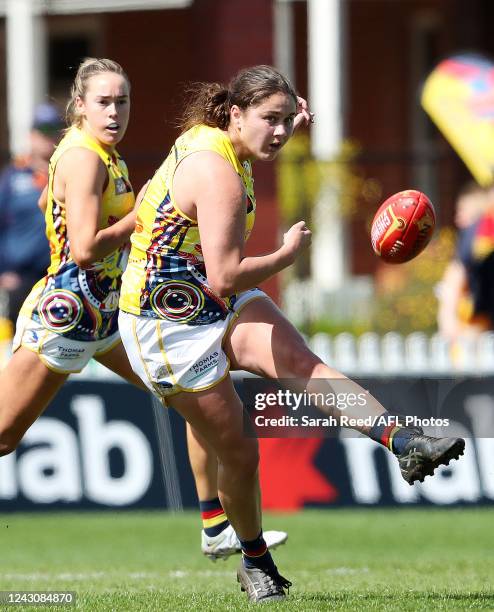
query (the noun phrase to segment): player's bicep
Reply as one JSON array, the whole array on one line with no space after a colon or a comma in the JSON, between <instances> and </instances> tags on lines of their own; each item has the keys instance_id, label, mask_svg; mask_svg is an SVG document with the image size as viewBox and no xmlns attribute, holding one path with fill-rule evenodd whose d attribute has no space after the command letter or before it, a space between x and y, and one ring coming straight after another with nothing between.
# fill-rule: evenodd
<instances>
[{"instance_id":1,"label":"player's bicep","mask_svg":"<svg viewBox=\"0 0 494 612\"><path fill-rule=\"evenodd\" d=\"M72 149L60 161L57 170L62 176L65 187L65 200L67 231L70 242L72 255L75 261L81 265L87 264L100 225L101 207L101 200L107 173L101 159L91 151L83 149Z\"/></svg>"},{"instance_id":2,"label":"player's bicep","mask_svg":"<svg viewBox=\"0 0 494 612\"><path fill-rule=\"evenodd\" d=\"M239 177L230 165L222 157L217 156L210 160L205 169L196 176L200 177L196 185L195 202L202 249L205 262L208 280L212 288L221 295L229 292L233 283L243 256L246 213L245 191Z\"/></svg>"},{"instance_id":3,"label":"player's bicep","mask_svg":"<svg viewBox=\"0 0 494 612\"><path fill-rule=\"evenodd\" d=\"M215 214L208 213L206 207L198 209L198 219L202 250L206 267L208 281L213 289L221 295L229 293L234 283L243 254L243 234L245 226L245 214L239 214L237 209L227 206L219 206Z\"/></svg>"}]
</instances>

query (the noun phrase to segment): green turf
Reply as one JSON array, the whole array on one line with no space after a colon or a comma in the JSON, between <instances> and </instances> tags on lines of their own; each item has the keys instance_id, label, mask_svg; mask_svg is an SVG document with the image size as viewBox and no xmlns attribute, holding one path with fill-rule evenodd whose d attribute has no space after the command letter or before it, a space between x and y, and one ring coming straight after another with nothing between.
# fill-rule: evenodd
<instances>
[{"instance_id":1,"label":"green turf","mask_svg":"<svg viewBox=\"0 0 494 612\"><path fill-rule=\"evenodd\" d=\"M307 511L297 514L265 515L265 529L277 528L289 531L289 543L276 551L275 557L281 571L294 585L286 602L270 605L283 610L439 610L494 609L494 509L380 510L353 510ZM0 590L72 590L77 592L77 609L109 611L114 610L150 611L155 610L252 610L234 580L239 556L214 564L203 558L198 549L198 514L136 513L118 513L56 514L0 514Z\"/></svg>"}]
</instances>

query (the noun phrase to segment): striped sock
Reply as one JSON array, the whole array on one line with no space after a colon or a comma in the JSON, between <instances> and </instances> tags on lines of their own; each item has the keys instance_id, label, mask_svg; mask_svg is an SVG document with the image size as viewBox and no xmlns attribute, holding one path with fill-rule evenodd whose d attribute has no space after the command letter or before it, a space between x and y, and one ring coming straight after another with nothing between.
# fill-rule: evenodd
<instances>
[{"instance_id":1,"label":"striped sock","mask_svg":"<svg viewBox=\"0 0 494 612\"><path fill-rule=\"evenodd\" d=\"M404 452L406 445L413 436L417 434L417 431L404 427L394 427L395 431L392 431L390 435L390 446L393 453L398 455Z\"/></svg>"},{"instance_id":2,"label":"striped sock","mask_svg":"<svg viewBox=\"0 0 494 612\"><path fill-rule=\"evenodd\" d=\"M199 501L200 510L203 524L203 528L207 536L212 537L217 535L226 528L230 524L223 509L218 497L211 500Z\"/></svg>"},{"instance_id":3,"label":"striped sock","mask_svg":"<svg viewBox=\"0 0 494 612\"><path fill-rule=\"evenodd\" d=\"M277 569L263 537L262 530L256 539L248 541L240 540L243 556L243 563L246 568L250 568L255 567L265 569Z\"/></svg>"},{"instance_id":4,"label":"striped sock","mask_svg":"<svg viewBox=\"0 0 494 612\"><path fill-rule=\"evenodd\" d=\"M370 430L369 435L370 438L386 447L389 450L395 454L399 454L403 452L405 446L412 436L417 432L406 427L400 426L392 424L394 425L376 425ZM384 417L389 416L389 412L385 412L382 416Z\"/></svg>"}]
</instances>

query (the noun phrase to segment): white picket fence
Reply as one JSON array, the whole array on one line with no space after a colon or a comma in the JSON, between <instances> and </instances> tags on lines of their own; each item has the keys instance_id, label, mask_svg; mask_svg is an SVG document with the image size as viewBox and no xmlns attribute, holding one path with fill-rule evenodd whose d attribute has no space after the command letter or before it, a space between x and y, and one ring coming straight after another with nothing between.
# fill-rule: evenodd
<instances>
[{"instance_id":1,"label":"white picket fence","mask_svg":"<svg viewBox=\"0 0 494 612\"><path fill-rule=\"evenodd\" d=\"M321 332L308 339L309 344L314 352L327 363L348 375L368 375L377 376L400 375L414 375L443 376L463 374L494 374L494 332L486 332L474 339L464 338L451 343L439 334L428 337L425 333L417 332L404 336L391 331L383 336L370 332L357 337L349 333L342 333L332 337Z\"/></svg>"},{"instance_id":2,"label":"white picket fence","mask_svg":"<svg viewBox=\"0 0 494 612\"><path fill-rule=\"evenodd\" d=\"M485 332L476 339L464 339L451 343L439 335L429 337L424 333L416 332L406 336L393 332L380 336L375 333L366 333L358 337L348 333L342 333L333 337L323 333L319 333L307 339L309 346L324 361L349 376L385 376L398 375L409 376L413 375L428 376L486 375L494 374L494 332ZM77 378L95 380L118 380L117 376L96 362L92 360ZM0 344L0 367L6 363L10 354L10 344Z\"/></svg>"}]
</instances>

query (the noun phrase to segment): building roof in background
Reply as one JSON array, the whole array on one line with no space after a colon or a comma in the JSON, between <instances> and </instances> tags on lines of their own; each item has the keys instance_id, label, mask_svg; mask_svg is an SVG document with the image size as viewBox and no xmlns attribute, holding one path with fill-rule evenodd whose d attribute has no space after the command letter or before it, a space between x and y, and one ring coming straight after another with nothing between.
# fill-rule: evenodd
<instances>
[{"instance_id":1,"label":"building roof in background","mask_svg":"<svg viewBox=\"0 0 494 612\"><path fill-rule=\"evenodd\" d=\"M185 8L191 5L194 0L32 0L32 5L35 10L41 13L54 14L67 14L90 13L141 10L148 10L171 9ZM8 0L0 0L0 15L7 13Z\"/></svg>"}]
</instances>

